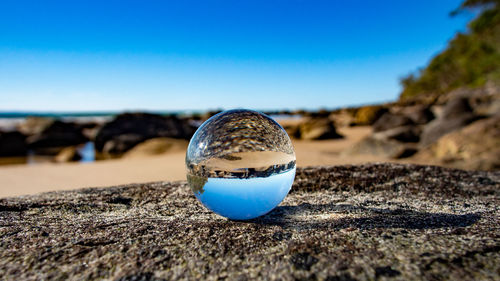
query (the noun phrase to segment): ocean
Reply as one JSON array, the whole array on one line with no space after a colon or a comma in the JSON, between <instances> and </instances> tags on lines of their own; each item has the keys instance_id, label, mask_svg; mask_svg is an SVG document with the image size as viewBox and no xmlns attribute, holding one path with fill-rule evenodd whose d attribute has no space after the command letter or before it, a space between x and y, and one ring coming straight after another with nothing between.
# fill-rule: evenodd
<instances>
[{"instance_id":1,"label":"ocean","mask_svg":"<svg viewBox=\"0 0 500 281\"><path fill-rule=\"evenodd\" d=\"M113 119L113 117L119 114L127 112L128 111L117 111L95 112L55 112L19 111L7 112L0 112L0 131L14 131L18 125L26 120L27 117L34 117L51 118L67 122L85 123L89 122L102 123L107 122ZM139 111L142 112L146 112L154 114L167 115L171 114L184 115L198 113L194 111ZM140 112L138 111L129 111L132 112Z\"/></svg>"}]
</instances>

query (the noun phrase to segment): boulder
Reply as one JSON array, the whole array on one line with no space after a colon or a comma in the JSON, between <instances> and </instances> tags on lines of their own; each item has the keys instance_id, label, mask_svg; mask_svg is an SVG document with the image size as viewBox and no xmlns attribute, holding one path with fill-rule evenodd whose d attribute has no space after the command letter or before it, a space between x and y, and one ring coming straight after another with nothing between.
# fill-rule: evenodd
<instances>
[{"instance_id":1,"label":"boulder","mask_svg":"<svg viewBox=\"0 0 500 281\"><path fill-rule=\"evenodd\" d=\"M335 128L334 122L327 118L312 118L299 125L300 138L304 140L314 140L335 139L342 138L342 135L338 134Z\"/></svg>"},{"instance_id":2,"label":"boulder","mask_svg":"<svg viewBox=\"0 0 500 281\"><path fill-rule=\"evenodd\" d=\"M373 125L373 130L374 132L378 132L387 130L402 126L409 125L413 124L413 121L408 117L399 114L395 114L388 112L386 112L379 118L377 120Z\"/></svg>"},{"instance_id":3,"label":"boulder","mask_svg":"<svg viewBox=\"0 0 500 281\"><path fill-rule=\"evenodd\" d=\"M186 140L177 139L169 138L153 138L138 144L128 151L122 156L125 158L138 158L148 156L159 155L164 153L176 151L179 152L185 152L188 146L189 142Z\"/></svg>"},{"instance_id":4,"label":"boulder","mask_svg":"<svg viewBox=\"0 0 500 281\"><path fill-rule=\"evenodd\" d=\"M467 97L457 97L448 100L447 104L438 104L431 106L431 110L435 116L439 119L450 119L456 117L461 117L459 116L474 114L474 111L469 102Z\"/></svg>"},{"instance_id":5,"label":"boulder","mask_svg":"<svg viewBox=\"0 0 500 281\"><path fill-rule=\"evenodd\" d=\"M119 115L112 121L103 126L99 131L95 139L95 146L97 151L114 154L120 154L125 152L136 145L148 139L160 137L165 137L183 139L189 140L194 133L196 129L187 119L182 119L175 116L164 116L146 113L126 113Z\"/></svg>"},{"instance_id":6,"label":"boulder","mask_svg":"<svg viewBox=\"0 0 500 281\"><path fill-rule=\"evenodd\" d=\"M441 137L450 132L460 129L473 122L481 118L473 114L469 113L470 114L463 114L463 115L450 118L439 118L432 121L424 127L423 131L420 138L420 146L425 147L431 144L436 141Z\"/></svg>"},{"instance_id":7,"label":"boulder","mask_svg":"<svg viewBox=\"0 0 500 281\"><path fill-rule=\"evenodd\" d=\"M420 146L425 147L436 141L444 135L453 131L460 129L473 122L481 118L481 116L474 114L466 98L459 97L448 101L443 108L441 113L438 118L433 120L424 127L421 137Z\"/></svg>"},{"instance_id":8,"label":"boulder","mask_svg":"<svg viewBox=\"0 0 500 281\"><path fill-rule=\"evenodd\" d=\"M428 147L419 152L414 158L418 160L434 162L437 164L456 168L476 170L496 170L500 169L500 116L495 116L490 118L476 121L461 129L457 130L445 135Z\"/></svg>"},{"instance_id":9,"label":"boulder","mask_svg":"<svg viewBox=\"0 0 500 281\"><path fill-rule=\"evenodd\" d=\"M16 131L10 132L0 132L0 157L22 156L26 156L27 152L26 136L21 133Z\"/></svg>"},{"instance_id":10,"label":"boulder","mask_svg":"<svg viewBox=\"0 0 500 281\"><path fill-rule=\"evenodd\" d=\"M42 150L46 148L59 148L81 144L87 142L88 140L83 134L80 127L72 123L68 123L60 121L53 121L52 123L40 132L36 134L29 136L27 139L28 146L32 149L38 150Z\"/></svg>"},{"instance_id":11,"label":"boulder","mask_svg":"<svg viewBox=\"0 0 500 281\"><path fill-rule=\"evenodd\" d=\"M372 106L366 106L358 108L355 114L354 121L354 125L370 125L374 124L377 119L389 110L386 108L382 106L374 105Z\"/></svg>"},{"instance_id":12,"label":"boulder","mask_svg":"<svg viewBox=\"0 0 500 281\"><path fill-rule=\"evenodd\" d=\"M469 114L473 112L473 110L469 103L467 98L461 97L450 100L446 103L443 109L443 111L440 117L440 118L445 119L449 119L463 116Z\"/></svg>"},{"instance_id":13,"label":"boulder","mask_svg":"<svg viewBox=\"0 0 500 281\"><path fill-rule=\"evenodd\" d=\"M364 138L357 143L345 153L348 155L357 155L364 154L375 155L384 157L388 159L394 159L405 158L411 156L416 153L417 150L415 145L404 143L391 139L385 137L381 137L376 135L372 135Z\"/></svg>"},{"instance_id":14,"label":"boulder","mask_svg":"<svg viewBox=\"0 0 500 281\"><path fill-rule=\"evenodd\" d=\"M396 140L401 142L405 142L416 143L420 140L420 135L422 131L421 127L414 125L408 125L406 126L402 126L386 130L381 132L377 132L373 134L374 137L380 139L389 139Z\"/></svg>"},{"instance_id":15,"label":"boulder","mask_svg":"<svg viewBox=\"0 0 500 281\"><path fill-rule=\"evenodd\" d=\"M120 155L131 149L138 144L145 140L143 136L136 134L121 134L115 136L111 139L106 141L104 145L99 152L103 154L103 158L112 158L113 156Z\"/></svg>"},{"instance_id":16,"label":"boulder","mask_svg":"<svg viewBox=\"0 0 500 281\"><path fill-rule=\"evenodd\" d=\"M405 107L401 110L401 114L410 119L413 123L421 125L426 124L433 120L435 116L429 106L425 105L416 105L412 106Z\"/></svg>"},{"instance_id":17,"label":"boulder","mask_svg":"<svg viewBox=\"0 0 500 281\"><path fill-rule=\"evenodd\" d=\"M500 176L498 172L467 171L430 166L391 164L377 164L299 168L291 192L279 206L263 217L249 221L231 221L210 212L199 203L185 181L144 183L101 188L90 188L0 199L0 270L3 280L285 280L500 280L499 216Z\"/></svg>"}]
</instances>

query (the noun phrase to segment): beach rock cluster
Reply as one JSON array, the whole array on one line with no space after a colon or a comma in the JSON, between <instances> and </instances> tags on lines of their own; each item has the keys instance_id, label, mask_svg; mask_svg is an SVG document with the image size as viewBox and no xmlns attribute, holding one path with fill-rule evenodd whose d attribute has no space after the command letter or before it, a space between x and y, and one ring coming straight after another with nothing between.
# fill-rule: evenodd
<instances>
[{"instance_id":1,"label":"beach rock cluster","mask_svg":"<svg viewBox=\"0 0 500 281\"><path fill-rule=\"evenodd\" d=\"M463 98L459 97L451 100L446 103L439 117L428 124L424 129L422 133L422 140L420 144L422 146L426 146L436 141L441 137L448 133L464 127L474 121L478 120L481 117L474 113L469 103L467 98Z\"/></svg>"},{"instance_id":2,"label":"beach rock cluster","mask_svg":"<svg viewBox=\"0 0 500 281\"><path fill-rule=\"evenodd\" d=\"M373 133L342 153L344 156L367 154L381 156L387 159L407 159L414 161L467 169L497 169L498 165L498 128L495 123L500 112L500 86L488 82L485 87L474 89L461 88L448 93L435 96L426 95L384 104L345 108L330 110L322 109L315 112L302 110L292 111L270 111L265 114L281 117L288 116L294 120L281 124L291 138L310 141L342 138L338 128L357 126L371 126ZM200 114L194 114L190 116L162 115L143 113L128 113L117 115L113 119L100 122L71 122L46 118L30 117L14 131L0 131L0 157L25 156L32 153L51 156L55 162L74 161L83 158L78 147L87 142L94 142L97 160L120 157L126 154L135 155L150 155L163 153L173 147L185 146L198 127L206 120L221 111L215 110ZM468 132L475 132L474 136L467 136ZM477 145L483 142L487 145Z\"/></svg>"},{"instance_id":3,"label":"beach rock cluster","mask_svg":"<svg viewBox=\"0 0 500 281\"><path fill-rule=\"evenodd\" d=\"M66 147L74 146L85 143L89 140L83 133L84 128L95 126L95 124L82 124L71 122L66 122L49 118L30 117L23 123L21 123L15 131L4 132L0 132L0 156L26 156L29 150L38 154L51 155L55 155Z\"/></svg>"},{"instance_id":4,"label":"beach rock cluster","mask_svg":"<svg viewBox=\"0 0 500 281\"><path fill-rule=\"evenodd\" d=\"M488 89L461 89L439 97L433 100L420 103L414 101L408 104L401 102L387 105L388 111L382 114L372 125L373 133L355 145L347 154L373 154L395 159L411 157L420 162L431 163L453 167L468 169L498 169L500 149L500 131L497 125L500 112L497 108L500 100L500 88L489 87Z\"/></svg>"},{"instance_id":5,"label":"beach rock cluster","mask_svg":"<svg viewBox=\"0 0 500 281\"><path fill-rule=\"evenodd\" d=\"M105 124L98 132L95 138L95 144L96 150L106 156L120 155L126 152L136 145L149 139L158 138L173 138L189 140L196 130L196 126L191 123L189 119L179 117L174 115L164 116L155 114L143 113L127 113L118 115L115 119L110 122Z\"/></svg>"},{"instance_id":6,"label":"beach rock cluster","mask_svg":"<svg viewBox=\"0 0 500 281\"><path fill-rule=\"evenodd\" d=\"M498 222L500 218L500 172L467 171L429 166L394 164L368 164L370 165L299 168L292 190L283 203L266 216L250 221L231 221L210 212L200 205L185 182L161 182L102 188L93 188L0 199L0 274L3 280L169 280L177 279L192 280L393 280L500 280L500 247Z\"/></svg>"},{"instance_id":7,"label":"beach rock cluster","mask_svg":"<svg viewBox=\"0 0 500 281\"><path fill-rule=\"evenodd\" d=\"M171 144L177 146L175 139L184 140L189 140L196 130L197 126L192 119L175 116L166 116L144 113L126 113L118 115L110 121L94 122L77 122L58 120L52 118L36 117L29 117L13 131L0 132L0 157L13 157L18 156L25 157L29 153L51 156L54 162L78 161L82 156L78 147L90 141L94 142L99 157L106 158L111 158L123 155L137 145L149 140L159 138L156 142L145 145L138 151L150 153L155 150L151 146L156 146L156 151L166 151ZM164 141L171 138L173 141ZM135 151L134 155L141 154ZM143 147L149 146L148 150ZM159 145L164 147L159 149Z\"/></svg>"},{"instance_id":8,"label":"beach rock cluster","mask_svg":"<svg viewBox=\"0 0 500 281\"><path fill-rule=\"evenodd\" d=\"M49 150L53 148L58 148L72 146L84 143L89 140L83 135L82 130L77 124L55 120L47 126L38 133L33 134L28 136L27 141L29 147L35 150L41 151L45 150Z\"/></svg>"},{"instance_id":9,"label":"beach rock cluster","mask_svg":"<svg viewBox=\"0 0 500 281\"><path fill-rule=\"evenodd\" d=\"M465 169L500 170L500 114L489 118L485 118L445 135L430 145L421 150L414 158L418 160L425 161L431 159L437 164Z\"/></svg>"}]
</instances>

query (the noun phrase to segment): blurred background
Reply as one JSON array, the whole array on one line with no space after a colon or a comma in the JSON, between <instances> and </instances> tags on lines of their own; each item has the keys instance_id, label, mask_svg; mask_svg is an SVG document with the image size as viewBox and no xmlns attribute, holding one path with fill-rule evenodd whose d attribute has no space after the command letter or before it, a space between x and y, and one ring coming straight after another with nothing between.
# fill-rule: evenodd
<instances>
[{"instance_id":1,"label":"blurred background","mask_svg":"<svg viewBox=\"0 0 500 281\"><path fill-rule=\"evenodd\" d=\"M247 108L262 111L277 120L292 138L299 166L353 164L384 161L440 165L452 168L480 170L499 170L500 164L500 17L498 0L384 1L259 1L21 1L0 2L0 197L54 190L165 180L185 180L184 156L189 139L201 123L221 110Z\"/></svg>"}]
</instances>

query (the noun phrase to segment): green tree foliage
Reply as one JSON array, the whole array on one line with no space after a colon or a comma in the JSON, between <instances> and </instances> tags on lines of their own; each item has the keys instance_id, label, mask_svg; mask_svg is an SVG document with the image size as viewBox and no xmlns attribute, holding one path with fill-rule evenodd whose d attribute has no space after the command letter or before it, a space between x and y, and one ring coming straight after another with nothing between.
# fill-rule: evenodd
<instances>
[{"instance_id":1,"label":"green tree foliage","mask_svg":"<svg viewBox=\"0 0 500 281\"><path fill-rule=\"evenodd\" d=\"M440 94L459 87L477 87L483 85L487 81L500 81L500 0L467 0L456 10L450 14L455 15L465 10L478 10L480 15L468 24L468 33L458 33L449 43L444 51L432 59L427 67L415 73L410 74L399 81L403 87L401 98L405 98L423 94Z\"/></svg>"}]
</instances>

